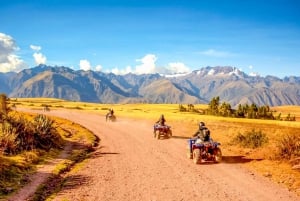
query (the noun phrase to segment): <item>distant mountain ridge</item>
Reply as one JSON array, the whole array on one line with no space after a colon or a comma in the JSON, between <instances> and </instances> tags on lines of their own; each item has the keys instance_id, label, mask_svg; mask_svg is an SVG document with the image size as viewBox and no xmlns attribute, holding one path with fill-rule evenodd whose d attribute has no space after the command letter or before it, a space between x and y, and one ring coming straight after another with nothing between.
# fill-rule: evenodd
<instances>
[{"instance_id":1,"label":"distant mountain ridge","mask_svg":"<svg viewBox=\"0 0 300 201\"><path fill-rule=\"evenodd\" d=\"M268 76L264 77L247 75L247 74L234 67L227 66L205 67L187 74L179 76L165 76L157 74L146 74L138 75L134 74L116 75L112 73L107 73L91 71L74 70L67 67L53 67L44 65L40 65L33 68L23 70L18 73L0 73L0 93L5 93L10 97L46 97L77 101L105 103L182 103L182 104L189 103L193 104L202 103L207 103L214 97L219 96L221 101L229 102L233 107L239 104L251 104L275 106L282 105L300 105L300 77L292 76L281 79L274 76Z\"/></svg>"}]
</instances>

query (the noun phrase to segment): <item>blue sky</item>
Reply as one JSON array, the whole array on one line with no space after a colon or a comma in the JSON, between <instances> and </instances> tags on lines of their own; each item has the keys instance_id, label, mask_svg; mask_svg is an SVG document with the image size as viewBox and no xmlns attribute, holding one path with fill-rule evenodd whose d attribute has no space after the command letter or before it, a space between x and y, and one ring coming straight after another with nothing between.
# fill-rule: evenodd
<instances>
[{"instance_id":1,"label":"blue sky","mask_svg":"<svg viewBox=\"0 0 300 201\"><path fill-rule=\"evenodd\" d=\"M270 1L250 0L202 0L153 0L149 1L127 0L25 0L0 0L0 72L19 71L24 68L29 68L41 64L70 67L76 70L81 69L86 70L90 69L121 74L130 72L137 73L182 73L208 66L234 66L249 74L256 73L262 76L271 75L281 77L293 75L300 77L300 0L274 0Z\"/></svg>"}]
</instances>

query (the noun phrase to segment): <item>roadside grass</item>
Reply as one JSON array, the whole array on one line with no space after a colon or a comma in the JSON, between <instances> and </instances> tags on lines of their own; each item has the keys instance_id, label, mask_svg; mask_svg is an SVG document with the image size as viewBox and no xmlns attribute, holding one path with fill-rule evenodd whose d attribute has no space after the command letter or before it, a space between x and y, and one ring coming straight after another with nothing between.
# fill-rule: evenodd
<instances>
[{"instance_id":1,"label":"roadside grass","mask_svg":"<svg viewBox=\"0 0 300 201\"><path fill-rule=\"evenodd\" d=\"M289 114L296 117L296 121L287 121L267 120L223 117L206 115L190 112L179 112L179 104L105 104L65 101L57 99L46 99L32 98L30 99L18 99L16 105L38 109L41 109L41 104L46 104L50 105L51 109L77 109L82 112L95 113L103 117L103 121L109 108L113 108L118 119L119 118L145 119L153 122L157 121L160 115L163 113L166 119L166 123L172 127L173 137L184 138L189 138L195 133L198 128L198 123L203 120L211 131L211 137L216 141L221 142L221 148L224 156L228 158L239 158L248 159L246 163L241 161L233 161L258 172L276 182L285 186L300 195L300 171L293 169L288 159L284 157L280 158L280 153L279 146L284 136L289 135L300 136L300 106L288 106L272 107L271 109L275 111L275 116L281 113L281 117L284 118ZM269 141L256 148L243 147L238 143L232 143L232 139L241 134L246 134L254 130L262 133ZM194 105L195 109L204 110L208 105ZM152 125L149 125L149 134L151 134Z\"/></svg>"},{"instance_id":2,"label":"roadside grass","mask_svg":"<svg viewBox=\"0 0 300 201\"><path fill-rule=\"evenodd\" d=\"M93 133L84 127L80 125L70 121L64 119L58 118L54 118L58 123L58 128L57 128L64 138L68 140L71 145L70 151L71 152L67 159L62 162L56 166L51 175L44 184L40 185L38 189L31 200L34 201L45 200L46 198L51 200L51 196L60 191L64 184L65 180L62 175L75 170L89 157L89 153L93 151L94 147L98 145L100 139L96 137Z\"/></svg>"},{"instance_id":3,"label":"roadside grass","mask_svg":"<svg viewBox=\"0 0 300 201\"><path fill-rule=\"evenodd\" d=\"M37 149L29 151L24 151L16 155L6 155L0 154L0 185L1 189L0 194L0 200L5 199L10 196L29 182L30 182L30 176L37 171L39 167L56 158L62 153L62 149L56 149L52 148L48 151L49 152ZM54 178L59 178L59 175L69 170L77 163L84 160L97 144L99 140L92 132L82 126L64 119L53 117L50 118L55 120L55 126L58 132L64 141L63 144L65 145L69 144L71 147L69 151L69 156L55 167L50 177L46 183L40 186L34 197L35 200L41 200L41 196L44 196L45 192L48 192L49 187ZM14 116L21 115L26 118L31 118L36 114L32 114L15 112Z\"/></svg>"}]
</instances>

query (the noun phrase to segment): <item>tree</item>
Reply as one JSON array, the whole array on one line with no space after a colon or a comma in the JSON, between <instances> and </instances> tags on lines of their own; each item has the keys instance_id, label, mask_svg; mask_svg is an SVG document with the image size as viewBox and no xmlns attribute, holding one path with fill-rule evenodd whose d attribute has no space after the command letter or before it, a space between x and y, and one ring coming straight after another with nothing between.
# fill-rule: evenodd
<instances>
[{"instance_id":1,"label":"tree","mask_svg":"<svg viewBox=\"0 0 300 201\"><path fill-rule=\"evenodd\" d=\"M219 114L226 117L231 116L232 112L231 105L229 103L223 102L219 108Z\"/></svg>"},{"instance_id":2,"label":"tree","mask_svg":"<svg viewBox=\"0 0 300 201\"><path fill-rule=\"evenodd\" d=\"M237 108L235 115L236 113L236 117L245 117L245 114L243 106L240 104L238 106L238 110Z\"/></svg>"},{"instance_id":3,"label":"tree","mask_svg":"<svg viewBox=\"0 0 300 201\"><path fill-rule=\"evenodd\" d=\"M209 104L209 112L213 115L218 115L219 113L218 109L219 107L219 103L220 99L218 95L217 97L213 97Z\"/></svg>"},{"instance_id":4,"label":"tree","mask_svg":"<svg viewBox=\"0 0 300 201\"><path fill-rule=\"evenodd\" d=\"M188 111L193 111L194 109L194 105L192 104L188 104Z\"/></svg>"}]
</instances>

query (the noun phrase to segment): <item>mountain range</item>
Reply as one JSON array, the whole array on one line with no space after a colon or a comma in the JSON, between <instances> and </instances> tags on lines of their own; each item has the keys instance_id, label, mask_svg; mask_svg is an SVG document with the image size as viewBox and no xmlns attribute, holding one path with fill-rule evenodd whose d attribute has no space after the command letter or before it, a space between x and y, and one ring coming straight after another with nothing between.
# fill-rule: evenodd
<instances>
[{"instance_id":1,"label":"mountain range","mask_svg":"<svg viewBox=\"0 0 300 201\"><path fill-rule=\"evenodd\" d=\"M205 67L187 74L170 76L157 74L131 74L119 75L97 71L90 71L76 70L66 67L55 67L44 65L40 65L35 67L23 70L19 72L0 73L0 93L4 93L9 97L13 98L24 97L48 97L76 101L106 103L162 103L195 104L202 103L206 104L214 97L220 96L220 101L230 103L233 108L240 104L250 104L275 106L284 105L300 105L300 77L294 76L284 77L283 79L273 76L251 76L241 71L235 67L227 66Z\"/></svg>"}]
</instances>

